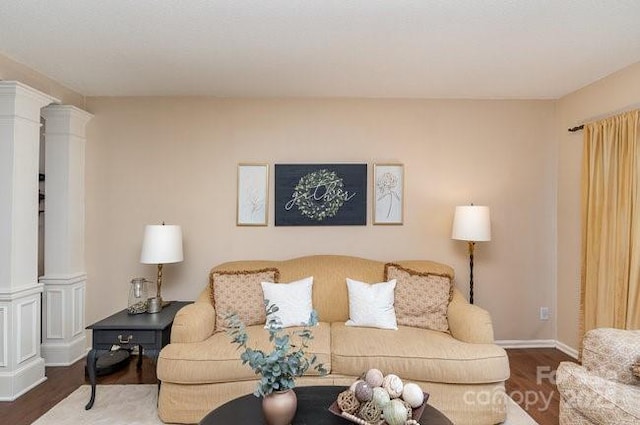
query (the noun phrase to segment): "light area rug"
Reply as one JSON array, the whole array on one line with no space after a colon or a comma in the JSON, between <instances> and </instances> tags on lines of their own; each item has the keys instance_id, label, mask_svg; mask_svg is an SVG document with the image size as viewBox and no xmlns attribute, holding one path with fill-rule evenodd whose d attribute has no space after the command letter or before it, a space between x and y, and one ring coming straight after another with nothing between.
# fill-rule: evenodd
<instances>
[{"instance_id":1,"label":"light area rug","mask_svg":"<svg viewBox=\"0 0 640 425\"><path fill-rule=\"evenodd\" d=\"M157 385L98 385L94 406L88 411L83 409L90 397L90 385L83 385L55 406L36 421L33 425L89 424L94 425L162 425L163 423L157 415ZM531 417L511 399L507 397L507 419L503 425L538 425Z\"/></svg>"}]
</instances>

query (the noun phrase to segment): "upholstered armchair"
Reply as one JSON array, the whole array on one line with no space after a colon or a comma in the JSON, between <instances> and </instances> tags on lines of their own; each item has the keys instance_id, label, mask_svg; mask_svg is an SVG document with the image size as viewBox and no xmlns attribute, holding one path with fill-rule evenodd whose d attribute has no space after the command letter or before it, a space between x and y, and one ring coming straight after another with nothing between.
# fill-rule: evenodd
<instances>
[{"instance_id":1,"label":"upholstered armchair","mask_svg":"<svg viewBox=\"0 0 640 425\"><path fill-rule=\"evenodd\" d=\"M588 331L583 340L582 365L571 362L562 362L557 371L557 387L560 394L560 410L559 421L561 425L584 425L588 424L635 425L640 424L640 379L632 373L632 366L640 360L640 330L636 331L601 328Z\"/></svg>"}]
</instances>

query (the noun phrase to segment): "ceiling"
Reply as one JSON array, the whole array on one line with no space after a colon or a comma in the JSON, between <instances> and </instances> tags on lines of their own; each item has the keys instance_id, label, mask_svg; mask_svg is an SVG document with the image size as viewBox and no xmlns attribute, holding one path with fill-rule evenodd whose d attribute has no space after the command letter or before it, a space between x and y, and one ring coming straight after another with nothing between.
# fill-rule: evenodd
<instances>
[{"instance_id":1,"label":"ceiling","mask_svg":"<svg viewBox=\"0 0 640 425\"><path fill-rule=\"evenodd\" d=\"M558 98L640 60L640 0L627 0L52 0L0 0L0 53L30 67L87 96L210 95L224 97L382 97L405 98Z\"/></svg>"}]
</instances>

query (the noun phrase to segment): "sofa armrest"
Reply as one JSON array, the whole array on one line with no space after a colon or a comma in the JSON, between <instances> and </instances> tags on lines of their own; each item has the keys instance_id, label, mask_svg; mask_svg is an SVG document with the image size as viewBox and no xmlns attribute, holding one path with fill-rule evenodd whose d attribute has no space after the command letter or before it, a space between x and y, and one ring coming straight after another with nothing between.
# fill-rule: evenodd
<instances>
[{"instance_id":1,"label":"sofa armrest","mask_svg":"<svg viewBox=\"0 0 640 425\"><path fill-rule=\"evenodd\" d=\"M213 334L215 323L215 311L210 302L195 302L184 307L178 311L174 319L171 332L171 343L190 343L203 341Z\"/></svg>"},{"instance_id":2,"label":"sofa armrest","mask_svg":"<svg viewBox=\"0 0 640 425\"><path fill-rule=\"evenodd\" d=\"M494 343L494 338L493 327L491 317L488 311L467 302L457 288L454 288L453 298L449 305L447 314L449 327L453 337L464 342L473 343Z\"/></svg>"}]
</instances>

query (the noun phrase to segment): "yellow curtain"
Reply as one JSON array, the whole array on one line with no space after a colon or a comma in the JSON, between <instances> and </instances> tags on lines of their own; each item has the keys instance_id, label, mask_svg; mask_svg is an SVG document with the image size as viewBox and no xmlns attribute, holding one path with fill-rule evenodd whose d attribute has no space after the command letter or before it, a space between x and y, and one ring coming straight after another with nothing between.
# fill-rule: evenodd
<instances>
[{"instance_id":1,"label":"yellow curtain","mask_svg":"<svg viewBox=\"0 0 640 425\"><path fill-rule=\"evenodd\" d=\"M599 327L613 327L623 329L640 329L640 206L639 202L640 178L640 109L604 120L585 125L584 142L582 197L582 256L581 311L582 332Z\"/></svg>"}]
</instances>

